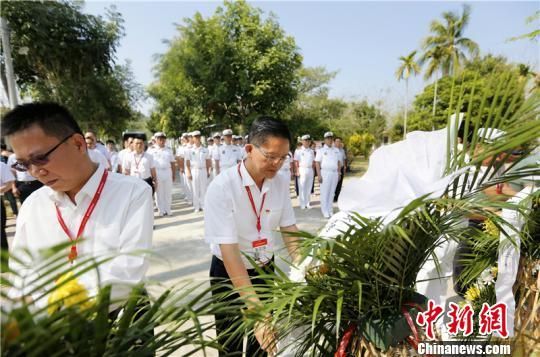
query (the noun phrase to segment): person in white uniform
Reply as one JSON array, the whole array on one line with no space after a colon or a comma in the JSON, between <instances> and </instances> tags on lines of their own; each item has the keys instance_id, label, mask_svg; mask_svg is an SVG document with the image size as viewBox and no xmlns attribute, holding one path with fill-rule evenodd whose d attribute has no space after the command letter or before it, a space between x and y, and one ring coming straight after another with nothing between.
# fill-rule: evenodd
<instances>
[{"instance_id":1,"label":"person in white uniform","mask_svg":"<svg viewBox=\"0 0 540 357\"><path fill-rule=\"evenodd\" d=\"M219 163L219 150L221 146L221 138L220 134L216 132L213 136L213 144L210 148L209 146L210 155L212 163L212 178L214 178L218 175L219 171L218 167Z\"/></svg>"},{"instance_id":2,"label":"person in white uniform","mask_svg":"<svg viewBox=\"0 0 540 357\"><path fill-rule=\"evenodd\" d=\"M212 293L217 294L231 291L231 284L238 290L248 309L258 309L264 302L252 288L252 284L262 283L258 272L243 255L249 256L265 271L273 270L274 251L279 235L277 228L292 258L296 258L296 239L286 233L298 231L289 193L289 181L277 174L289 152L290 134L286 124L282 121L268 117L261 117L254 121L250 130L250 143L246 144L247 158L233 168L219 174L209 187L206 199L205 220L205 240L210 244L213 256L210 271L211 283L215 288ZM261 356L260 348L275 353L273 329L269 324L263 322L256 325L254 333L256 339L248 338L246 356ZM240 308L235 312L216 315L217 340L222 343L229 337L224 332L244 316ZM220 355L236 353L242 355L242 337L228 342L225 351L220 351ZM229 299L237 298L233 294Z\"/></svg>"},{"instance_id":3,"label":"person in white uniform","mask_svg":"<svg viewBox=\"0 0 540 357\"><path fill-rule=\"evenodd\" d=\"M87 145L87 149L88 155L93 162L97 163L110 171L110 164L107 158L102 154L100 150L97 149L96 144L96 138L94 132L85 132L85 140Z\"/></svg>"},{"instance_id":4,"label":"person in white uniform","mask_svg":"<svg viewBox=\"0 0 540 357\"><path fill-rule=\"evenodd\" d=\"M131 153L133 150L133 137L126 137L123 144L124 148L118 152L118 165L117 172L122 174L123 173L123 169L124 161L126 158L127 154Z\"/></svg>"},{"instance_id":5,"label":"person in white uniform","mask_svg":"<svg viewBox=\"0 0 540 357\"><path fill-rule=\"evenodd\" d=\"M341 155L338 149L333 146L333 132L326 132L324 135L324 146L317 151L315 159L316 169L320 187L321 212L325 218L330 218L333 213L333 198L338 181L342 164L341 159Z\"/></svg>"},{"instance_id":6,"label":"person in white uniform","mask_svg":"<svg viewBox=\"0 0 540 357\"><path fill-rule=\"evenodd\" d=\"M310 135L302 135L302 147L296 150L294 157L295 174L298 178L298 188L299 204L301 209L310 209L311 190L314 178L314 167L315 152L310 148L311 140Z\"/></svg>"},{"instance_id":7,"label":"person in white uniform","mask_svg":"<svg viewBox=\"0 0 540 357\"><path fill-rule=\"evenodd\" d=\"M133 143L134 151L127 155L126 155L124 163L124 173L125 175L137 177L145 181L152 189L152 194L154 193L157 187L157 178L155 164L152 155L145 152L144 149L144 141L140 138L134 138Z\"/></svg>"},{"instance_id":8,"label":"person in white uniform","mask_svg":"<svg viewBox=\"0 0 540 357\"><path fill-rule=\"evenodd\" d=\"M200 131L194 131L192 134L194 145L185 156L187 177L190 181L192 186L193 202L194 211L197 212L204 208L204 200L208 183L208 179L210 175L211 165L209 150L201 145Z\"/></svg>"},{"instance_id":9,"label":"person in white uniform","mask_svg":"<svg viewBox=\"0 0 540 357\"><path fill-rule=\"evenodd\" d=\"M87 146L82 131L67 109L55 103L28 103L17 107L5 115L2 121L2 134L7 136L14 150L17 159L15 169L28 171L45 185L30 196L20 210L12 250L18 259L10 261L10 268L17 272L16 281L10 292L11 298L24 297L26 301L33 301L39 309L45 307L48 298L42 296L49 286L43 283L52 276L45 274L43 257L39 252L57 245L72 242L61 254L65 254L66 267L72 261L83 261L90 258L101 260L105 257L114 256L98 266L99 275L96 271L83 272L77 279L88 291L91 298L101 286L112 284L111 300L128 297L132 285L143 281L149 264L145 256L133 252L151 250L153 218L151 189L140 180L110 172L92 162L87 154ZM81 223L85 216L89 217L85 225ZM36 282L28 285L35 278L39 278Z\"/></svg>"},{"instance_id":10,"label":"person in white uniform","mask_svg":"<svg viewBox=\"0 0 540 357\"><path fill-rule=\"evenodd\" d=\"M238 146L234 145L232 141L233 133L231 129L225 129L222 133L224 142L221 146L215 159L219 162L216 165L218 170L218 174L234 166L242 160L242 156L240 148Z\"/></svg>"},{"instance_id":11,"label":"person in white uniform","mask_svg":"<svg viewBox=\"0 0 540 357\"><path fill-rule=\"evenodd\" d=\"M165 146L166 136L163 132L158 132L155 134L156 146L152 154L156 169L157 185L155 197L156 205L159 216L166 216L172 214L171 208L172 200L172 186L176 176L175 159L170 149Z\"/></svg>"}]
</instances>

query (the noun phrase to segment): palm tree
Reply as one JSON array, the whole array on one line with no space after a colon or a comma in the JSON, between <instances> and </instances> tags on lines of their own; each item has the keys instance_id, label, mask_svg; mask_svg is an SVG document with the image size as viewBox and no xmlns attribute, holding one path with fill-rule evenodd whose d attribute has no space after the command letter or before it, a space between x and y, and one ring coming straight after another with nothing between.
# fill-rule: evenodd
<instances>
[{"instance_id":1,"label":"palm tree","mask_svg":"<svg viewBox=\"0 0 540 357\"><path fill-rule=\"evenodd\" d=\"M407 132L407 126L408 104L408 81L411 74L414 75L418 74L420 72L420 68L418 64L415 60L416 50L413 50L409 55L400 57L401 64L396 72L396 76L398 81L404 79L406 85L405 106L404 129L404 138Z\"/></svg>"},{"instance_id":2,"label":"palm tree","mask_svg":"<svg viewBox=\"0 0 540 357\"><path fill-rule=\"evenodd\" d=\"M462 36L469 22L470 16L470 6L464 5L461 16L453 12L443 12L444 23L435 19L430 26L431 35L424 39L423 46L427 53L430 51L440 52L442 56L440 65L443 75L455 75L462 63L467 61L467 54L472 57L476 57L478 53L478 45L470 39Z\"/></svg>"},{"instance_id":3,"label":"palm tree","mask_svg":"<svg viewBox=\"0 0 540 357\"><path fill-rule=\"evenodd\" d=\"M424 78L427 80L434 76L434 94L433 103L432 118L433 116L432 125L432 130L434 130L434 120L436 109L437 101L438 79L438 74L441 67L443 56L443 52L441 47L433 47L428 50L420 57L419 61L419 65L422 66L427 63L427 67L425 71Z\"/></svg>"}]
</instances>

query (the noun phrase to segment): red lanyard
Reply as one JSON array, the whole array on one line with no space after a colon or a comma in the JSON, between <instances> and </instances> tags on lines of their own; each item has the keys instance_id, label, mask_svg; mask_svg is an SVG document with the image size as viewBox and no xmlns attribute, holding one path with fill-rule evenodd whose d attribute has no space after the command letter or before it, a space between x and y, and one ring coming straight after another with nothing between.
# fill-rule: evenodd
<instances>
[{"instance_id":1,"label":"red lanyard","mask_svg":"<svg viewBox=\"0 0 540 357\"><path fill-rule=\"evenodd\" d=\"M260 208L258 214L257 212L254 200L249 186L245 186L252 208L253 211L257 219L256 227L259 235L260 237L261 227L261 223L260 221L263 208L266 196L266 193L264 193L262 199ZM238 172L240 176L241 180L242 179L242 175L240 169L241 162L238 165Z\"/></svg>"},{"instance_id":2,"label":"red lanyard","mask_svg":"<svg viewBox=\"0 0 540 357\"><path fill-rule=\"evenodd\" d=\"M108 170L104 170L101 180L96 191L92 200L85 213L80 225L76 236L73 238L67 226L57 205L55 205L57 214L57 218L59 223L69 239L72 244L70 252L68 259L72 262L78 255L77 251L76 244L77 239L81 238L83 232L87 223L95 208L99 199L105 184L108 174Z\"/></svg>"},{"instance_id":3,"label":"red lanyard","mask_svg":"<svg viewBox=\"0 0 540 357\"><path fill-rule=\"evenodd\" d=\"M145 155L144 151L140 159L137 162L136 154L134 154L134 158L136 169L138 170L140 162L141 162L144 157L144 153Z\"/></svg>"}]
</instances>

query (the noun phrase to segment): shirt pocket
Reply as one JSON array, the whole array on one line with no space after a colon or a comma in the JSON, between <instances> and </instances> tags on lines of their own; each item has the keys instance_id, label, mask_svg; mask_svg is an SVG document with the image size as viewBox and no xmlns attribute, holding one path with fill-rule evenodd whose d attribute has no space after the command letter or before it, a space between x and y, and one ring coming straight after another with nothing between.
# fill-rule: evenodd
<instances>
[{"instance_id":1,"label":"shirt pocket","mask_svg":"<svg viewBox=\"0 0 540 357\"><path fill-rule=\"evenodd\" d=\"M269 208L264 211L265 226L269 231L273 232L279 229L279 226L281 218L283 213L283 209L281 207L278 207L274 208Z\"/></svg>"}]
</instances>

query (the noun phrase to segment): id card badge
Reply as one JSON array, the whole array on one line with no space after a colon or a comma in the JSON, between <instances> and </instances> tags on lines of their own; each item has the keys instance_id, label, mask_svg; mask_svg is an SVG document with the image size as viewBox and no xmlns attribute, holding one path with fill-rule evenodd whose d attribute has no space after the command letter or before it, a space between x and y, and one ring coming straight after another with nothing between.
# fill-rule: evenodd
<instances>
[{"instance_id":1,"label":"id card badge","mask_svg":"<svg viewBox=\"0 0 540 357\"><path fill-rule=\"evenodd\" d=\"M252 246L254 250L254 259L257 261L261 261L261 257L265 256L266 251L268 244L268 240L265 238L260 238L257 240L252 242Z\"/></svg>"}]
</instances>

